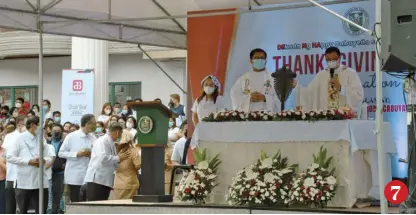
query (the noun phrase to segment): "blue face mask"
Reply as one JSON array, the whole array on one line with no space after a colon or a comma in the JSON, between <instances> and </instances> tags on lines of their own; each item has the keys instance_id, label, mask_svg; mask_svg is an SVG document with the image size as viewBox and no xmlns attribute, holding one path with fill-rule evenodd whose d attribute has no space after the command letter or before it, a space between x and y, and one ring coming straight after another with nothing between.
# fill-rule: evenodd
<instances>
[{"instance_id":1,"label":"blue face mask","mask_svg":"<svg viewBox=\"0 0 416 215\"><path fill-rule=\"evenodd\" d=\"M129 112L126 110L122 110L122 114L127 114Z\"/></svg>"},{"instance_id":2,"label":"blue face mask","mask_svg":"<svg viewBox=\"0 0 416 215\"><path fill-rule=\"evenodd\" d=\"M266 60L262 59L254 59L253 62L253 67L258 70L261 70L265 68Z\"/></svg>"},{"instance_id":3,"label":"blue face mask","mask_svg":"<svg viewBox=\"0 0 416 215\"><path fill-rule=\"evenodd\" d=\"M61 119L60 117L55 117L55 122L60 123Z\"/></svg>"},{"instance_id":4,"label":"blue face mask","mask_svg":"<svg viewBox=\"0 0 416 215\"><path fill-rule=\"evenodd\" d=\"M95 132L97 133L101 133L103 129L101 127L97 127Z\"/></svg>"},{"instance_id":5,"label":"blue face mask","mask_svg":"<svg viewBox=\"0 0 416 215\"><path fill-rule=\"evenodd\" d=\"M174 123L173 122L169 122L169 126L170 128L173 127Z\"/></svg>"},{"instance_id":6,"label":"blue face mask","mask_svg":"<svg viewBox=\"0 0 416 215\"><path fill-rule=\"evenodd\" d=\"M48 106L44 106L42 107L43 111L47 111L48 110Z\"/></svg>"}]
</instances>

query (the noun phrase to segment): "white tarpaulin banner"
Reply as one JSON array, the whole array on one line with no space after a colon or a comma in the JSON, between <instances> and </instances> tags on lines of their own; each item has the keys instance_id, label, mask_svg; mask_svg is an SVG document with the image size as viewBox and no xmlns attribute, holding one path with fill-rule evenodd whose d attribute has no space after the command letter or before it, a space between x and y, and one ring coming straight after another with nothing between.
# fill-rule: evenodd
<instances>
[{"instance_id":1,"label":"white tarpaulin banner","mask_svg":"<svg viewBox=\"0 0 416 215\"><path fill-rule=\"evenodd\" d=\"M292 9L241 14L239 19L232 51L227 70L224 94L227 108L231 108L230 89L241 75L251 70L249 54L252 49L261 48L267 52L267 70L272 73L285 65L297 74L297 82L303 86L307 86L318 72L326 68L325 49L331 46L337 46L341 51L341 62L357 71L364 89L365 101L368 105L368 116L374 119L376 101L375 78L375 58L376 54L374 38L357 28L316 7ZM392 124L393 133L399 157L406 158L407 152L406 108L403 100L402 81L385 73L383 73L383 101L384 119ZM332 5L328 8L369 29L373 29L375 21L375 0ZM397 162L397 158L393 158L393 176L400 177L406 177L407 173L406 165ZM294 95L285 107L292 108L296 107Z\"/></svg>"},{"instance_id":2,"label":"white tarpaulin banner","mask_svg":"<svg viewBox=\"0 0 416 215\"><path fill-rule=\"evenodd\" d=\"M94 74L93 70L63 70L62 75L62 98L61 105L62 121L63 123L68 122L79 124L82 116L86 114L94 114Z\"/></svg>"}]
</instances>

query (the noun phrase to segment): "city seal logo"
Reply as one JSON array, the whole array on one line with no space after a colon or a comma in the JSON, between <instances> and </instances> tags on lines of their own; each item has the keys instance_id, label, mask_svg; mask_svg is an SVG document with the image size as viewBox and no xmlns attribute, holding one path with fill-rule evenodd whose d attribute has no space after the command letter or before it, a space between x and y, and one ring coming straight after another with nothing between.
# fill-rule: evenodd
<instances>
[{"instance_id":1,"label":"city seal logo","mask_svg":"<svg viewBox=\"0 0 416 215\"><path fill-rule=\"evenodd\" d=\"M369 16L368 14L363 8L359 7L353 7L346 12L344 16L348 19L357 24L365 28L369 28ZM343 20L343 25L346 32L351 35L356 36L356 35L360 35L365 32L364 31L344 21Z\"/></svg>"},{"instance_id":2,"label":"city seal logo","mask_svg":"<svg viewBox=\"0 0 416 215\"><path fill-rule=\"evenodd\" d=\"M144 116L139 119L138 126L139 131L143 134L147 134L151 132L153 128L153 122L151 118L147 116Z\"/></svg>"}]
</instances>

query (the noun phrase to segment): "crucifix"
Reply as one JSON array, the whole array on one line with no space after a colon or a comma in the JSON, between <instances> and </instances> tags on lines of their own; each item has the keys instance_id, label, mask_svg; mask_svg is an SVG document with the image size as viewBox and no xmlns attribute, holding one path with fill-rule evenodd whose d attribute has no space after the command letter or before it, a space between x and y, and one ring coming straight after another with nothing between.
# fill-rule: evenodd
<instances>
[{"instance_id":1,"label":"crucifix","mask_svg":"<svg viewBox=\"0 0 416 215\"><path fill-rule=\"evenodd\" d=\"M284 67L271 74L274 79L274 87L277 95L281 103L281 111L283 111L285 107L285 103L293 89L293 81L295 77L296 79L296 73L294 73L289 69L285 67Z\"/></svg>"}]
</instances>

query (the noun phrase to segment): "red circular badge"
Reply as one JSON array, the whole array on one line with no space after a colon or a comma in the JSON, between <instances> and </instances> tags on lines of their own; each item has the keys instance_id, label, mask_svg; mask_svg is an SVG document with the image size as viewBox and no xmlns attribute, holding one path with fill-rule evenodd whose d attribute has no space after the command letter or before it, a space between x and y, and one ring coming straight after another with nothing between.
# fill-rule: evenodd
<instances>
[{"instance_id":1,"label":"red circular badge","mask_svg":"<svg viewBox=\"0 0 416 215\"><path fill-rule=\"evenodd\" d=\"M408 189L406 185L402 182L398 180L395 180L390 182L385 186L384 191L384 195L387 201L393 204L399 204L406 200L406 199L408 195Z\"/></svg>"}]
</instances>

